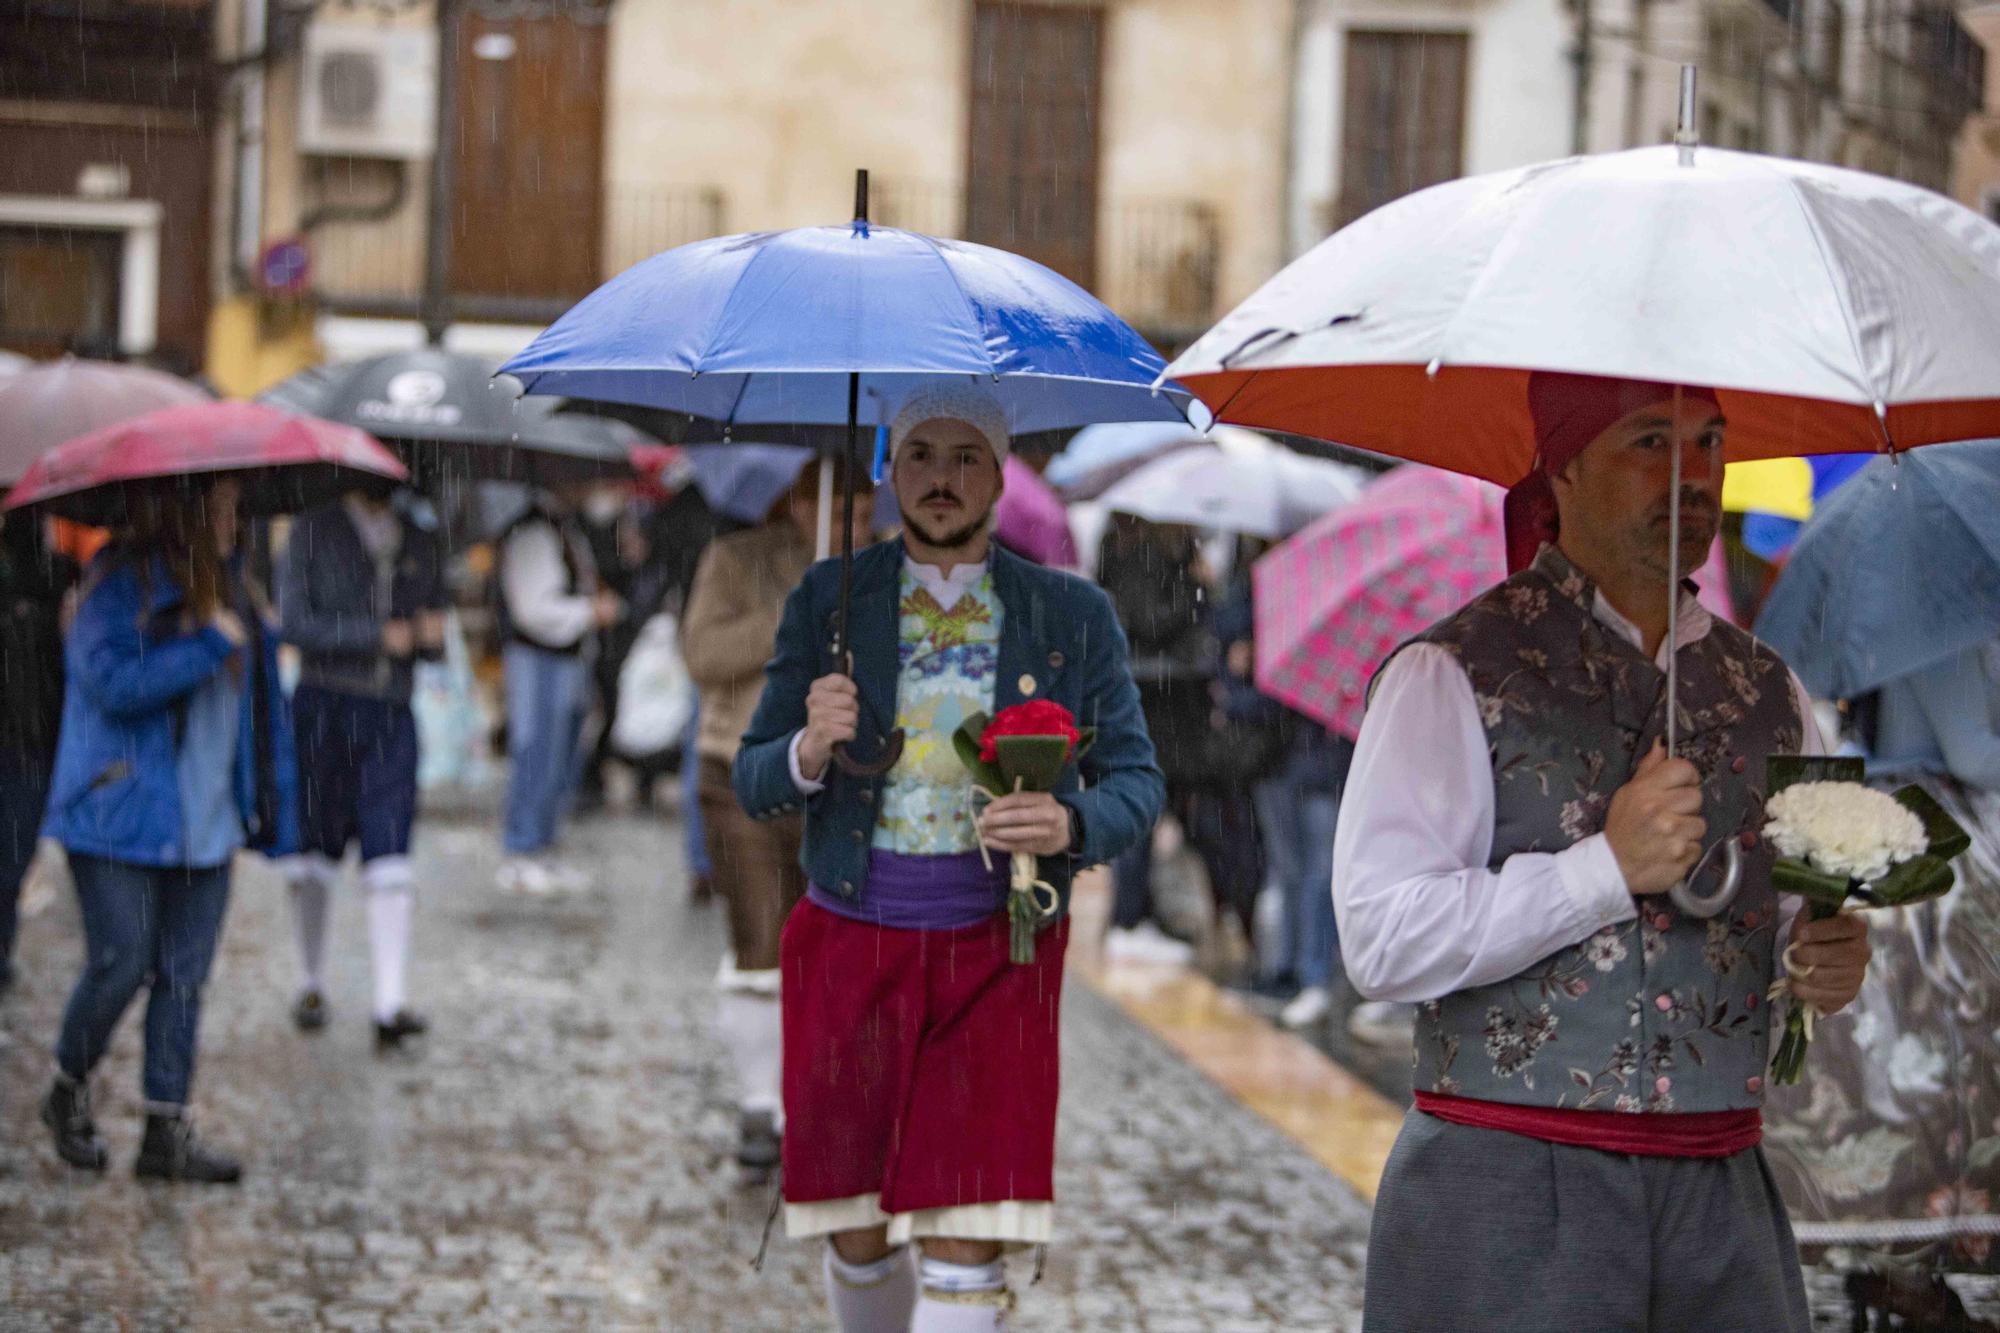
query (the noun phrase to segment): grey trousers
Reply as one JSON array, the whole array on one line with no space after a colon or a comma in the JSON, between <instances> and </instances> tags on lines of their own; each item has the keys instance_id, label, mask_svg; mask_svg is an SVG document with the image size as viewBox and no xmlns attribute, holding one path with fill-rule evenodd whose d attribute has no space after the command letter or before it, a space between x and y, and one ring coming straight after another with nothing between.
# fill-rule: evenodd
<instances>
[{"instance_id":1,"label":"grey trousers","mask_svg":"<svg viewBox=\"0 0 2000 1333\"><path fill-rule=\"evenodd\" d=\"M1793 1234L1760 1148L1717 1159L1638 1157L1549 1143L1509 1133L1455 1125L1412 1110L1384 1170L1373 1220L1367 1259L1364 1333L1776 1333L1810 1333L1810 1319Z\"/></svg>"}]
</instances>

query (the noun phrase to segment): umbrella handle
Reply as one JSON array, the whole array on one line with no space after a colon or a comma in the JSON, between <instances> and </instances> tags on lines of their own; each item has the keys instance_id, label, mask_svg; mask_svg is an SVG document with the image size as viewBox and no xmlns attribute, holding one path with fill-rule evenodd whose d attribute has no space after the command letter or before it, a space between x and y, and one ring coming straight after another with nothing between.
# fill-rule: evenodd
<instances>
[{"instance_id":1,"label":"umbrella handle","mask_svg":"<svg viewBox=\"0 0 2000 1333\"><path fill-rule=\"evenodd\" d=\"M1733 902L1741 890L1743 877L1743 855L1740 841L1734 836L1724 839L1706 853L1683 881L1675 885L1669 892L1670 901L1684 914L1701 919L1716 917ZM1695 894L1690 883L1701 871L1715 851L1719 846L1724 854L1721 881L1715 892L1705 896Z\"/></svg>"},{"instance_id":2,"label":"umbrella handle","mask_svg":"<svg viewBox=\"0 0 2000 1333\"><path fill-rule=\"evenodd\" d=\"M853 757L844 744L834 748L832 758L837 767L851 776L865 778L879 776L889 771L900 760L905 744L905 732L897 728L887 736L876 759L865 761Z\"/></svg>"}]
</instances>

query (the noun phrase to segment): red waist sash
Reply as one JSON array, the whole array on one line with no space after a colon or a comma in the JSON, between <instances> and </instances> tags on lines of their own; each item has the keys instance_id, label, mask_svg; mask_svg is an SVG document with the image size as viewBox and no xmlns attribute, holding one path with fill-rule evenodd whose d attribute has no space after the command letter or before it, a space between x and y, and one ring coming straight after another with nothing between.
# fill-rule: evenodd
<instances>
[{"instance_id":1,"label":"red waist sash","mask_svg":"<svg viewBox=\"0 0 2000 1333\"><path fill-rule=\"evenodd\" d=\"M1629 1155L1708 1158L1729 1156L1761 1142L1762 1124L1760 1108L1710 1112L1648 1114L1549 1108L1509 1104L1420 1091L1415 1093L1416 1109L1450 1123L1514 1133L1539 1140Z\"/></svg>"}]
</instances>

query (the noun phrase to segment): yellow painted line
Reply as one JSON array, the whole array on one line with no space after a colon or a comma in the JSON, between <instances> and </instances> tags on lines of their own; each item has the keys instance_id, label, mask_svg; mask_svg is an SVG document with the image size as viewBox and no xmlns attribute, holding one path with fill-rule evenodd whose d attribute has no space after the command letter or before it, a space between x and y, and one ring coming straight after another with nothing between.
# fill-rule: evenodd
<instances>
[{"instance_id":1,"label":"yellow painted line","mask_svg":"<svg viewBox=\"0 0 2000 1333\"><path fill-rule=\"evenodd\" d=\"M1266 1118L1372 1204L1384 1165L1405 1112L1303 1039L1281 1030L1196 971L1178 966L1104 961L1087 908L1078 912L1080 928L1073 940L1067 968L1246 1105Z\"/></svg>"}]
</instances>

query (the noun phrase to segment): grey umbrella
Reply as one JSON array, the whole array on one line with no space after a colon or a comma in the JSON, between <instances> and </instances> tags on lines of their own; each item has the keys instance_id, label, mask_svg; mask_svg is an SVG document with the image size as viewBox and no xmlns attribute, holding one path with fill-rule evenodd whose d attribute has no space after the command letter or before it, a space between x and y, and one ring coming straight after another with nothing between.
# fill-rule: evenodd
<instances>
[{"instance_id":1,"label":"grey umbrella","mask_svg":"<svg viewBox=\"0 0 2000 1333\"><path fill-rule=\"evenodd\" d=\"M523 397L512 379L493 379L494 363L475 356L426 348L310 368L265 391L259 401L362 428L401 450L419 486L429 489L441 481L517 481L544 485L630 476L630 447L646 440L633 426L608 419L559 411L560 400Z\"/></svg>"},{"instance_id":2,"label":"grey umbrella","mask_svg":"<svg viewBox=\"0 0 2000 1333\"><path fill-rule=\"evenodd\" d=\"M18 481L40 454L70 439L156 410L211 401L212 396L191 382L155 369L65 357L58 361L33 365L0 378L0 488Z\"/></svg>"}]
</instances>

